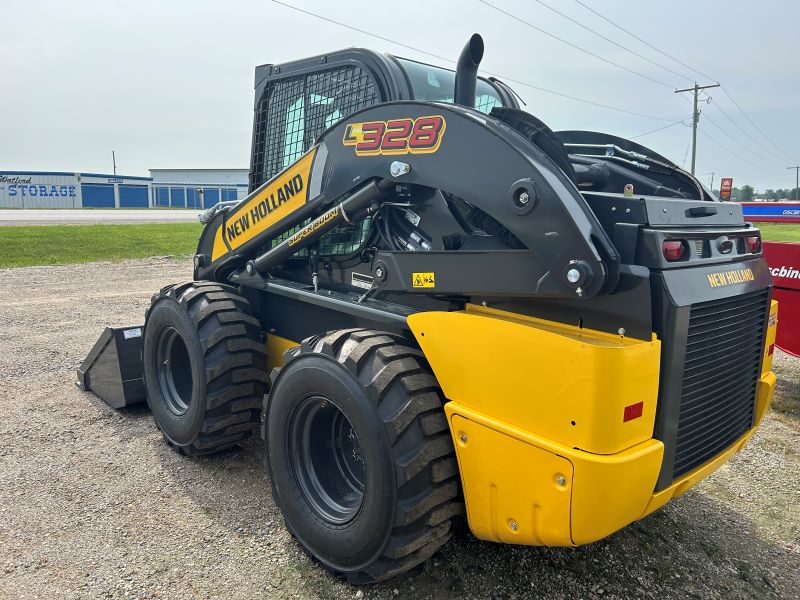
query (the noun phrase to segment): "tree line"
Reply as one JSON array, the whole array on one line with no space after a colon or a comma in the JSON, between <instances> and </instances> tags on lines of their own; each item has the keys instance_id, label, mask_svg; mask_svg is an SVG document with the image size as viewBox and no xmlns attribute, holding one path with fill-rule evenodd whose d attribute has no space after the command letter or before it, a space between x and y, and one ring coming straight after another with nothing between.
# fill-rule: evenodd
<instances>
[{"instance_id":1,"label":"tree line","mask_svg":"<svg viewBox=\"0 0 800 600\"><path fill-rule=\"evenodd\" d=\"M760 192L750 185L744 185L740 188L735 186L732 190L731 197L731 201L746 202L752 201L756 198L769 201L790 200L796 200L800 199L800 189L796 188L778 189L770 189ZM719 189L714 189L713 193L719 196Z\"/></svg>"}]
</instances>

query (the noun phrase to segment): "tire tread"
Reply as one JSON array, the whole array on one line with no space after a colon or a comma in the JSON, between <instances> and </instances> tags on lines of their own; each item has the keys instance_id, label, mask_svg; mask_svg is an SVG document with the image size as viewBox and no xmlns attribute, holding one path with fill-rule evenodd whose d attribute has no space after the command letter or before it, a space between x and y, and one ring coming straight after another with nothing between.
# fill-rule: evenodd
<instances>
[{"instance_id":1,"label":"tire tread","mask_svg":"<svg viewBox=\"0 0 800 600\"><path fill-rule=\"evenodd\" d=\"M179 303L191 319L198 333L205 360L204 365L207 385L205 413L201 429L194 441L184 446L177 446L164 436L170 445L178 451L189 456L209 454L236 446L252 434L259 425L264 396L269 380L266 371L266 350L260 324L252 313L251 304L231 286L209 281L190 281L164 287L152 297L151 307L163 299L170 299Z\"/></svg>"},{"instance_id":2,"label":"tire tread","mask_svg":"<svg viewBox=\"0 0 800 600\"><path fill-rule=\"evenodd\" d=\"M464 506L459 500L458 470L452 441L442 407L444 400L442 393L421 351L408 345L403 338L390 333L365 329L346 329L308 338L284 354L284 364L307 354L322 354L339 363L363 384L382 417L395 460L398 500L392 532L382 554L363 571L340 573L356 584L383 581L423 563L452 537L451 519L464 514ZM404 442L413 444L412 448L400 448L404 436L413 436ZM274 369L271 379L274 383L281 369Z\"/></svg>"}]
</instances>

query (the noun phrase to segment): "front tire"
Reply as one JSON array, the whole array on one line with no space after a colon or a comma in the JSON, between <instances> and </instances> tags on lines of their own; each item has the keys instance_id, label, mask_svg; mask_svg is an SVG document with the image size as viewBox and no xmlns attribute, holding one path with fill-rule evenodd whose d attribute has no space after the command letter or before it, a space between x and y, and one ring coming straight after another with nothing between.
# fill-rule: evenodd
<instances>
[{"instance_id":1,"label":"front tire","mask_svg":"<svg viewBox=\"0 0 800 600\"><path fill-rule=\"evenodd\" d=\"M237 445L251 434L258 426L262 401L267 385L265 350L258 321L252 314L249 302L237 293L234 287L210 282L189 282L166 287L154 296L146 317L143 340L143 369L148 403L158 426L168 444L184 454L192 456L220 451Z\"/></svg>"},{"instance_id":2,"label":"front tire","mask_svg":"<svg viewBox=\"0 0 800 600\"><path fill-rule=\"evenodd\" d=\"M274 371L264 428L267 445L267 463L275 499L291 532L309 553L330 569L356 583L378 582L413 568L431 556L451 538L451 518L463 513L463 504L458 501L458 471L452 442L442 406L443 395L421 352L391 334L367 330L344 330L305 340L301 346L286 352L284 368Z\"/></svg>"}]
</instances>

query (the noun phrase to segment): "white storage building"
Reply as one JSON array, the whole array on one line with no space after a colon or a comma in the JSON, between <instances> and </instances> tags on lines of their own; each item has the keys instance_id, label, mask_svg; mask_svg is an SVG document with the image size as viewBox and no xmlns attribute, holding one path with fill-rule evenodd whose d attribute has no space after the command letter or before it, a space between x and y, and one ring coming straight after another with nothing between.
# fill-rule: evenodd
<instances>
[{"instance_id":1,"label":"white storage building","mask_svg":"<svg viewBox=\"0 0 800 600\"><path fill-rule=\"evenodd\" d=\"M137 208L160 207L202 208L212 206L222 200L236 200L247 196L248 169L150 169L151 177L72 172L0 171L0 208Z\"/></svg>"}]
</instances>

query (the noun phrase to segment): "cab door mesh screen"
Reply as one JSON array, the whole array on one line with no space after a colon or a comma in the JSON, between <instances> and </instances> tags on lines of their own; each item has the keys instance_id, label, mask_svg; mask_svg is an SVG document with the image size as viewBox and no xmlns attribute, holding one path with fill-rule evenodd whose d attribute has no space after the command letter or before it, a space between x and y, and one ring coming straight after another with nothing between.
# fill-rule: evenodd
<instances>
[{"instance_id":1,"label":"cab door mesh screen","mask_svg":"<svg viewBox=\"0 0 800 600\"><path fill-rule=\"evenodd\" d=\"M346 65L312 73L285 78L269 83L265 88L258 106L254 127L254 138L251 171L250 191L254 190L300 158L326 129L342 118L376 103L378 98L371 76L358 66ZM358 250L364 242L369 230L369 219L359 223L338 227L320 239L319 250L322 256L337 256L350 254ZM275 246L299 230L304 223L274 239L271 244ZM307 251L301 250L296 256L305 256Z\"/></svg>"},{"instance_id":2,"label":"cab door mesh screen","mask_svg":"<svg viewBox=\"0 0 800 600\"><path fill-rule=\"evenodd\" d=\"M265 88L259 103L254 126L254 144L252 158L250 191L258 187L292 163L311 147L319 135L338 120L377 102L377 94L371 76L358 66L346 65L308 74L293 76L269 83Z\"/></svg>"}]
</instances>

